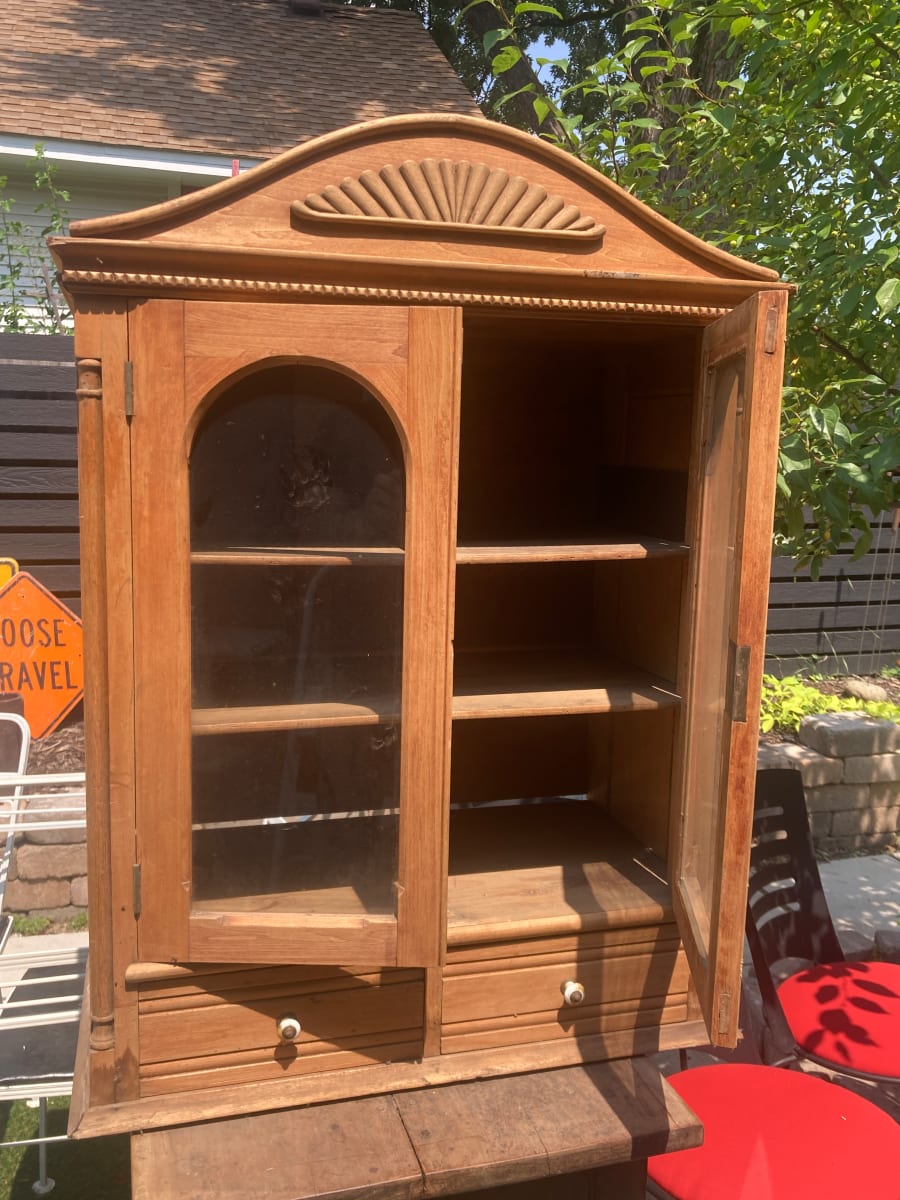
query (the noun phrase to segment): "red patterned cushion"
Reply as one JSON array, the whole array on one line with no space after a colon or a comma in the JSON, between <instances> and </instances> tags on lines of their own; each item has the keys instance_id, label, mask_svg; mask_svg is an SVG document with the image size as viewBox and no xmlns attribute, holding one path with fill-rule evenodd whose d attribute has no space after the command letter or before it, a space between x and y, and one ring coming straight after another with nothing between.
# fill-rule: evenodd
<instances>
[{"instance_id":1,"label":"red patterned cushion","mask_svg":"<svg viewBox=\"0 0 900 1200\"><path fill-rule=\"evenodd\" d=\"M704 1145L649 1159L649 1177L679 1200L849 1200L897 1200L900 1156L900 1126L885 1112L848 1089L795 1071L747 1064L724 1064L691 1069L672 1076L667 1080L704 1122Z\"/></svg>"},{"instance_id":2,"label":"red patterned cushion","mask_svg":"<svg viewBox=\"0 0 900 1200\"><path fill-rule=\"evenodd\" d=\"M900 964L847 962L813 967L794 974L779 987L779 996L790 1028L799 1045L809 1053L838 1067L875 1075L900 1077Z\"/></svg>"}]
</instances>

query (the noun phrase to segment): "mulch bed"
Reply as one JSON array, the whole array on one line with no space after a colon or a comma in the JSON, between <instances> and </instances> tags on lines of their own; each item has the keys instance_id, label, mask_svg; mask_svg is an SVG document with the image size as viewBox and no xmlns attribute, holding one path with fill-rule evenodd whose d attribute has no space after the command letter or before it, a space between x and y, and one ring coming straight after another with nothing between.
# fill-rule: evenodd
<instances>
[{"instance_id":1,"label":"mulch bed","mask_svg":"<svg viewBox=\"0 0 900 1200\"><path fill-rule=\"evenodd\" d=\"M83 770L85 761L85 744L83 719L67 723L43 739L31 743L28 762L28 771L32 774L63 773Z\"/></svg>"}]
</instances>

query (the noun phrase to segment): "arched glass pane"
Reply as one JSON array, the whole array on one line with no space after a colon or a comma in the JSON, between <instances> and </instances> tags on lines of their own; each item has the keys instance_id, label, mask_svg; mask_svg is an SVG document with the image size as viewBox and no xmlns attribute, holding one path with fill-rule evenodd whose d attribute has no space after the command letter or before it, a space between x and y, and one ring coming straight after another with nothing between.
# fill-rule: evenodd
<instances>
[{"instance_id":1,"label":"arched glass pane","mask_svg":"<svg viewBox=\"0 0 900 1200\"><path fill-rule=\"evenodd\" d=\"M379 402L357 383L322 368L291 366L265 369L243 379L218 399L198 430L190 460L193 753L193 903L206 911L284 911L335 915L394 912L399 801L399 728L402 655L404 482L400 441Z\"/></svg>"}]
</instances>

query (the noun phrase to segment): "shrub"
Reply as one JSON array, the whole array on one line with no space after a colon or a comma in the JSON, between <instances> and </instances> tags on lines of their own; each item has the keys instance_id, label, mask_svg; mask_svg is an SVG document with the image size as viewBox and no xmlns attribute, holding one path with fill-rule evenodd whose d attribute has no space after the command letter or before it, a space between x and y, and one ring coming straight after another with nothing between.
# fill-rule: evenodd
<instances>
[{"instance_id":1,"label":"shrub","mask_svg":"<svg viewBox=\"0 0 900 1200\"><path fill-rule=\"evenodd\" d=\"M763 675L763 681L760 726L762 732L769 732L775 729L796 732L804 716L833 712L863 712L872 717L887 719L900 723L900 706L886 701L865 701L851 697L842 697L824 693L815 687L794 676L790 676L780 679L770 675Z\"/></svg>"}]
</instances>

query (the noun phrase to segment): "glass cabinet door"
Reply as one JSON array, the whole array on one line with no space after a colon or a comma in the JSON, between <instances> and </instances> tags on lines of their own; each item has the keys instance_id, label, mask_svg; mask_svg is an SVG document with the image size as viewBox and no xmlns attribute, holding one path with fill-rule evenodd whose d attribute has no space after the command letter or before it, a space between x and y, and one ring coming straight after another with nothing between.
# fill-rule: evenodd
<instances>
[{"instance_id":1,"label":"glass cabinet door","mask_svg":"<svg viewBox=\"0 0 900 1200\"><path fill-rule=\"evenodd\" d=\"M194 912L272 912L395 918L398 858L401 677L403 643L404 471L398 436L377 400L358 383L327 369L296 364L255 371L218 397L197 431L190 457L192 733L192 905Z\"/></svg>"},{"instance_id":2,"label":"glass cabinet door","mask_svg":"<svg viewBox=\"0 0 900 1200\"><path fill-rule=\"evenodd\" d=\"M691 572L688 613L691 645L683 737L679 842L675 867L675 908L711 1042L733 1046L737 1032L754 776L746 764L755 762L765 623L765 585L770 568L774 484L770 469L777 447L786 301L783 293L765 292L749 299L705 331L702 360L703 394L695 458L696 500L691 539Z\"/></svg>"},{"instance_id":3,"label":"glass cabinet door","mask_svg":"<svg viewBox=\"0 0 900 1200\"><path fill-rule=\"evenodd\" d=\"M440 960L451 653L449 599L453 554L451 497L456 430L459 311L385 306L148 301L128 316L136 411L130 426L132 494L131 530L134 628L135 902L138 953L141 961L281 963L425 967Z\"/></svg>"}]
</instances>

